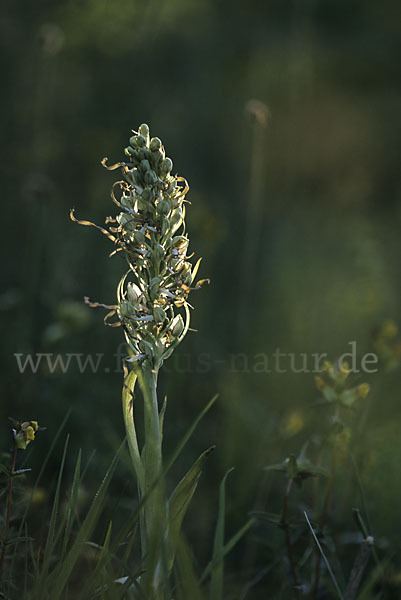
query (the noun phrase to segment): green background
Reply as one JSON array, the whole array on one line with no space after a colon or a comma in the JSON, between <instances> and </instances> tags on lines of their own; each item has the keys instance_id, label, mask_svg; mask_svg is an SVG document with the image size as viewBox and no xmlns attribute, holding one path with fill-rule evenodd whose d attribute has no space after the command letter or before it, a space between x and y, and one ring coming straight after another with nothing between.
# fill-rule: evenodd
<instances>
[{"instance_id":1,"label":"green background","mask_svg":"<svg viewBox=\"0 0 401 600\"><path fill-rule=\"evenodd\" d=\"M187 532L202 564L210 554L216 511L218 482L230 466L236 467L228 482L228 535L233 533L255 506L278 512L285 484L278 475L263 476L260 468L299 451L323 418L309 408L318 396L311 373L253 373L257 353L327 353L333 360L357 342L358 357L372 351L371 332L387 318L400 322L401 191L399 162L401 114L401 20L398 0L379 3L368 0L169 1L87 0L21 2L3 0L0 14L2 143L0 164L2 200L2 282L0 309L3 320L0 401L2 449L8 450L9 417L37 420L47 428L30 448L27 462L37 472L67 411L73 410L44 474L43 491L50 496L66 431L70 432L70 466L81 446L87 459L96 448L83 489L83 508L93 492L124 432L120 409L121 373L115 373L115 354L123 338L121 330L102 326L103 310L91 310L82 303L83 296L112 305L124 265L120 257L107 258L112 246L101 233L72 224L68 209L75 207L77 217L103 224L105 217L115 212L108 193L115 176L101 168L100 159L121 160L131 129L148 122L152 134L161 137L178 173L191 183L187 221L192 251L203 258L200 275L211 279L211 285L192 295L194 329L168 364L160 383L160 395L168 394L165 450L168 455L209 398L218 391L220 399L197 432L172 474L176 480L206 446L217 443L187 518ZM370 406L356 447L365 465L361 473L373 528L384 554L398 552L400 526L400 370L355 377L371 384ZM36 373L19 373L14 353L104 353L99 371L81 374L75 364L66 372L50 373L43 363ZM243 584L252 570L270 560L275 535L268 530L254 532L231 558L232 565L243 566ZM129 510L135 499L135 487L126 468L116 475L113 500ZM355 530L349 509L360 502L355 487L336 516L345 532ZM262 127L252 111L254 98L268 107L267 127ZM288 424L293 417L301 423L296 433ZM346 461L343 478L350 471Z\"/></svg>"}]
</instances>

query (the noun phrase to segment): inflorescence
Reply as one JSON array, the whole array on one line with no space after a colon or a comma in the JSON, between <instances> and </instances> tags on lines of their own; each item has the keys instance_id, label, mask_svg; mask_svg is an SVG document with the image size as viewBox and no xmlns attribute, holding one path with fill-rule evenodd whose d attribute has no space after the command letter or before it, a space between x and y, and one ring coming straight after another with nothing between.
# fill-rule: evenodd
<instances>
[{"instance_id":1,"label":"inflorescence","mask_svg":"<svg viewBox=\"0 0 401 600\"><path fill-rule=\"evenodd\" d=\"M185 232L185 204L189 186L184 178L172 174L173 164L171 159L166 156L162 141L158 137L150 138L148 125L142 124L130 139L125 152L127 159L111 166L107 165L107 158L102 160L103 166L109 170L121 169L123 178L112 185L111 198L120 210L116 218L106 218L106 225L113 224L106 229L87 221L78 221L71 210L71 219L81 224L97 227L117 246L111 254L123 252L130 267L117 286L117 304L112 306L86 301L90 306L96 307L100 306L111 309L105 318L105 323L114 326L122 325L130 351L129 361L146 364L151 368L158 368L185 336L189 328L190 318L188 296L191 291L200 287L207 279L194 284L201 258L193 265L189 260L193 255L188 255L189 239ZM117 314L118 322L110 323L108 319ZM184 318L179 311L182 307Z\"/></svg>"}]
</instances>

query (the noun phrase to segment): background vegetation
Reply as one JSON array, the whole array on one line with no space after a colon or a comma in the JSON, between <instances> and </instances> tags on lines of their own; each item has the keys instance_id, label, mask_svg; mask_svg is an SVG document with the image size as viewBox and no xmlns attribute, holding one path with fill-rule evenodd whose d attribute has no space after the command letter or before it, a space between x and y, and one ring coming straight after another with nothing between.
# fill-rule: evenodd
<instances>
[{"instance_id":1,"label":"background vegetation","mask_svg":"<svg viewBox=\"0 0 401 600\"><path fill-rule=\"evenodd\" d=\"M371 331L388 317L400 323L401 190L399 177L401 25L398 2L325 0L229 2L225 0L113 1L104 0L19 2L3 0L0 17L2 142L0 163L3 201L1 314L3 318L0 395L2 450L8 450L8 416L37 420L48 428L29 450L28 464L37 474L67 410L72 410L65 430L71 433L67 469L69 479L79 447L86 461L97 450L81 489L83 512L124 433L120 407L121 373L116 372L115 354L122 339L121 330L104 328L100 314L83 305L82 296L113 304L114 290L124 267L119 258L108 259L108 240L69 222L68 211L74 205L78 217L100 222L113 211L108 194L113 177L99 166L103 155L117 161L133 127L144 121L164 140L177 171L190 181L188 223L194 252L204 257L200 276L211 277L211 286L194 295L193 326L200 331L190 335L172 359L160 384L169 401L164 440L167 455L208 399L217 391L221 397L173 470L176 477L209 445L218 444L203 476L186 521L187 534L201 564L209 558L217 509L218 483L228 468L235 467L227 483L227 536L235 532L255 507L279 513L285 485L277 475L262 472L262 467L300 450L321 417L309 408L318 395L311 374L253 372L255 354L326 352L333 359L349 349L349 341L357 341L358 357L372 350ZM367 380L372 386L370 406L356 445L372 530L382 556L390 559L388 597L395 597L400 561L399 465L401 460L399 393L400 371L381 368ZM229 558L226 589L238 589L272 560L278 542L270 529L255 528ZM105 353L98 373L41 369L36 373L19 373L14 353ZM43 537L64 440L62 435L47 465L29 521L32 537ZM357 487L343 496L340 478L333 522L344 534L339 544L349 571L355 552L346 534L355 530L350 509L360 503ZM122 521L132 508L136 490L127 468L119 466L110 489L110 513L119 505ZM269 107L266 128L257 120L262 109L253 98ZM264 593L270 584L263 578L257 589ZM350 463L345 460L343 478L349 477ZM232 355L242 353L248 358L232 362ZM205 353L210 369L198 362ZM295 492L294 512L301 499Z\"/></svg>"}]
</instances>

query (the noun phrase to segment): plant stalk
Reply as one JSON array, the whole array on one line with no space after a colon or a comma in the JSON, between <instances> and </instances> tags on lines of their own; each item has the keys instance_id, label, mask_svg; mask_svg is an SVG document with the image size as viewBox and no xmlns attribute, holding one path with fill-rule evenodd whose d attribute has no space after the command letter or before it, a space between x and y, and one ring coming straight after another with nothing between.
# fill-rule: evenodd
<instances>
[{"instance_id":1,"label":"plant stalk","mask_svg":"<svg viewBox=\"0 0 401 600\"><path fill-rule=\"evenodd\" d=\"M159 408L157 397L157 390L158 368L151 369L144 366L138 374L138 379L144 398L145 443L142 453L142 459L144 470L144 494L150 494L144 506L144 523L147 548L146 553L146 563L147 573L145 577L146 582L145 586L150 592L153 598L158 600L164 598L163 588L167 575L167 550L166 543L167 521L166 502L163 479L154 486L155 481L159 478L162 471L162 438L160 428Z\"/></svg>"},{"instance_id":2,"label":"plant stalk","mask_svg":"<svg viewBox=\"0 0 401 600\"><path fill-rule=\"evenodd\" d=\"M326 522L328 514L329 505L331 497L332 492L333 480L335 468L335 463L336 453L334 448L332 452L331 462L330 475L327 481L326 491L318 530L317 535L319 537L323 535ZM317 596L318 589L319 585L320 575L321 559L321 555L322 554L318 553L316 558L315 577L314 584L312 592L312 599L314 600Z\"/></svg>"},{"instance_id":3,"label":"plant stalk","mask_svg":"<svg viewBox=\"0 0 401 600\"><path fill-rule=\"evenodd\" d=\"M2 544L2 550L0 560L0 580L1 582L3 569L6 550L8 542L8 538L10 525L12 504L12 495L14 474L16 461L17 452L17 448L15 444L14 445L9 480L9 486L7 503L7 507L4 536Z\"/></svg>"},{"instance_id":4,"label":"plant stalk","mask_svg":"<svg viewBox=\"0 0 401 600\"><path fill-rule=\"evenodd\" d=\"M288 556L293 583L294 592L297 599L299 599L298 581L292 547L291 539L289 531L288 514L288 505L289 495L292 487L293 481L291 477L288 482L284 498L283 505L281 520L281 524L284 529Z\"/></svg>"}]
</instances>

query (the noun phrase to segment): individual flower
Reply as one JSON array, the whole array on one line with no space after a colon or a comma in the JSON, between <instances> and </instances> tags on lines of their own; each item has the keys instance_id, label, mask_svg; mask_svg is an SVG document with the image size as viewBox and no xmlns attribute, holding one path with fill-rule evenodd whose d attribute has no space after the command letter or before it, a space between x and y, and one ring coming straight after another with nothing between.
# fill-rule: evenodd
<instances>
[{"instance_id":1,"label":"individual flower","mask_svg":"<svg viewBox=\"0 0 401 600\"><path fill-rule=\"evenodd\" d=\"M39 430L39 426L37 421L29 421L19 422L13 419L9 419L13 422L13 433L15 445L17 449L25 450L32 440L34 442L35 435Z\"/></svg>"}]
</instances>

